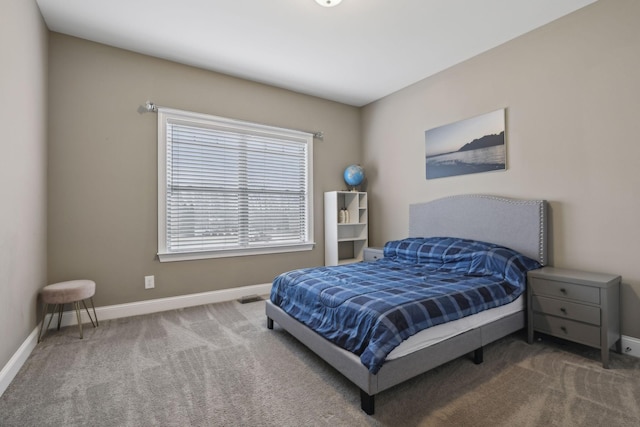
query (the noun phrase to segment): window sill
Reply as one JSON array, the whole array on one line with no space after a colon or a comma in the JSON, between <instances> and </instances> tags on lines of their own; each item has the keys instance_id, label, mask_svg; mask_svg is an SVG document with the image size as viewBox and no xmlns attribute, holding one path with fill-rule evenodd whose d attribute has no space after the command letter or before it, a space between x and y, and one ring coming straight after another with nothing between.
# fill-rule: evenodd
<instances>
[{"instance_id":1,"label":"window sill","mask_svg":"<svg viewBox=\"0 0 640 427\"><path fill-rule=\"evenodd\" d=\"M160 252L157 254L160 262L165 262L184 261L231 257L275 254L279 253L296 252L312 250L315 246L315 242L302 244L259 248L236 249L228 250L206 251L182 252L166 253L168 252Z\"/></svg>"}]
</instances>

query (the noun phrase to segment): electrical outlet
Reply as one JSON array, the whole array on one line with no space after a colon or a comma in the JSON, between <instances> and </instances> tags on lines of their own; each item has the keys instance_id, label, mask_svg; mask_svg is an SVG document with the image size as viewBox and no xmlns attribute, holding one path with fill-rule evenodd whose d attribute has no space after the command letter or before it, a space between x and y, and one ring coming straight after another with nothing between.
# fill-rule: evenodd
<instances>
[{"instance_id":1,"label":"electrical outlet","mask_svg":"<svg viewBox=\"0 0 640 427\"><path fill-rule=\"evenodd\" d=\"M624 354L640 358L640 339L635 338L623 335L621 339L622 354Z\"/></svg>"},{"instance_id":2,"label":"electrical outlet","mask_svg":"<svg viewBox=\"0 0 640 427\"><path fill-rule=\"evenodd\" d=\"M151 289L155 287L155 285L154 276L152 275L150 276L145 276L145 289Z\"/></svg>"}]
</instances>

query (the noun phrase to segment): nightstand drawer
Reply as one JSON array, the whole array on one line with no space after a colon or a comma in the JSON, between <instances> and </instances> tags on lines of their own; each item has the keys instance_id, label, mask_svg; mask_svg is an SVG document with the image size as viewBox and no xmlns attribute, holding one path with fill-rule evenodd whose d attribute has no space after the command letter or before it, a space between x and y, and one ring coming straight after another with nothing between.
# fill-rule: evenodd
<instances>
[{"instance_id":1,"label":"nightstand drawer","mask_svg":"<svg viewBox=\"0 0 640 427\"><path fill-rule=\"evenodd\" d=\"M600 289L596 287L586 286L564 282L537 278L532 278L530 285L534 295L541 295L559 298L564 298L594 304L600 304Z\"/></svg>"},{"instance_id":2,"label":"nightstand drawer","mask_svg":"<svg viewBox=\"0 0 640 427\"><path fill-rule=\"evenodd\" d=\"M599 327L601 323L600 308L571 302L564 300L534 295L532 300L534 311L564 318L592 324Z\"/></svg>"},{"instance_id":3,"label":"nightstand drawer","mask_svg":"<svg viewBox=\"0 0 640 427\"><path fill-rule=\"evenodd\" d=\"M535 329L541 332L546 333L561 338L588 345L593 347L600 348L601 346L600 328L599 327L556 317L539 314L534 314Z\"/></svg>"},{"instance_id":4,"label":"nightstand drawer","mask_svg":"<svg viewBox=\"0 0 640 427\"><path fill-rule=\"evenodd\" d=\"M364 249L364 261L373 261L384 258L384 253L382 248L370 247L368 247Z\"/></svg>"}]
</instances>

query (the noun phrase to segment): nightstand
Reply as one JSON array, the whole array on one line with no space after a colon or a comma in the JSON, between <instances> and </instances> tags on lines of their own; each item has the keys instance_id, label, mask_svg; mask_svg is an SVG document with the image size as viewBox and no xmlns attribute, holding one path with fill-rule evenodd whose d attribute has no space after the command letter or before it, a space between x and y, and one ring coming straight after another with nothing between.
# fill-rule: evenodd
<instances>
[{"instance_id":1,"label":"nightstand","mask_svg":"<svg viewBox=\"0 0 640 427\"><path fill-rule=\"evenodd\" d=\"M527 300L528 314L528 342L533 344L534 330L550 335L601 349L601 358L604 369L609 367L609 350L615 343L616 351L621 352L619 306L621 276L593 273L549 267L528 272Z\"/></svg>"},{"instance_id":2,"label":"nightstand","mask_svg":"<svg viewBox=\"0 0 640 427\"><path fill-rule=\"evenodd\" d=\"M374 261L380 259L384 257L383 248L373 247L366 247L368 248L364 248L364 253L363 260L366 261Z\"/></svg>"}]
</instances>

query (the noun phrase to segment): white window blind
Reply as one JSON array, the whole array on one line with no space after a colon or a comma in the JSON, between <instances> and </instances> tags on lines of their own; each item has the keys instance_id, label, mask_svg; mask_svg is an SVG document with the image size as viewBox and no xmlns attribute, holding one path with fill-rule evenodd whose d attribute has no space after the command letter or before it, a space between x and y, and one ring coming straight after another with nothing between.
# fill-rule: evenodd
<instances>
[{"instance_id":1,"label":"white window blind","mask_svg":"<svg viewBox=\"0 0 640 427\"><path fill-rule=\"evenodd\" d=\"M159 196L159 254L161 261L243 255L310 249L313 245L311 196L312 134L176 110L159 109Z\"/></svg>"}]
</instances>

